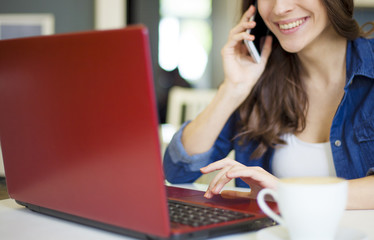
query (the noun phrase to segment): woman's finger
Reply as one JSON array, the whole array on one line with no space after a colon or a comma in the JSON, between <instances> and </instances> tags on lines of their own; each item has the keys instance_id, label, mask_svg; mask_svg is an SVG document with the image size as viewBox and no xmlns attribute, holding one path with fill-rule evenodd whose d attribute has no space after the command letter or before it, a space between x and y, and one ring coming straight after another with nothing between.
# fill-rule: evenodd
<instances>
[{"instance_id":1,"label":"woman's finger","mask_svg":"<svg viewBox=\"0 0 374 240\"><path fill-rule=\"evenodd\" d=\"M243 41L244 40L253 41L255 38L256 37L252 35L243 30L243 31L236 33L230 36L227 42L223 48L221 53L224 57L227 53L232 53L236 52L237 46L241 46Z\"/></svg>"},{"instance_id":2,"label":"woman's finger","mask_svg":"<svg viewBox=\"0 0 374 240\"><path fill-rule=\"evenodd\" d=\"M204 197L209 198L213 197L213 195L218 194L220 191L222 187L221 187L223 183L227 177L226 176L227 171L229 171L231 167L232 166L228 166L224 168L219 172L217 174L210 183L206 192L204 195Z\"/></svg>"},{"instance_id":3,"label":"woman's finger","mask_svg":"<svg viewBox=\"0 0 374 240\"><path fill-rule=\"evenodd\" d=\"M233 168L229 171L226 174L228 178L240 178L244 180L245 182L251 186L253 184L259 185L261 187L271 188L275 189L278 181L278 178L277 178L263 169L259 167L242 167L240 168Z\"/></svg>"},{"instance_id":4,"label":"woman's finger","mask_svg":"<svg viewBox=\"0 0 374 240\"><path fill-rule=\"evenodd\" d=\"M229 38L239 33L245 32L247 29L251 29L255 27L256 26L256 22L252 21L248 22L241 22L233 28L230 30L229 34Z\"/></svg>"},{"instance_id":5,"label":"woman's finger","mask_svg":"<svg viewBox=\"0 0 374 240\"><path fill-rule=\"evenodd\" d=\"M252 4L244 13L241 18L240 21L241 22L248 22L253 15L255 14L256 10L256 9Z\"/></svg>"},{"instance_id":6,"label":"woman's finger","mask_svg":"<svg viewBox=\"0 0 374 240\"><path fill-rule=\"evenodd\" d=\"M251 197L250 192L243 192L231 190L225 190L221 192L221 196L224 198L229 199L239 199L237 198L244 199L250 199Z\"/></svg>"},{"instance_id":7,"label":"woman's finger","mask_svg":"<svg viewBox=\"0 0 374 240\"><path fill-rule=\"evenodd\" d=\"M233 179L227 177L226 172L229 171L230 171L230 169L229 167L225 173L220 176L215 183L215 185L211 188L211 192L214 194L219 194L225 185Z\"/></svg>"},{"instance_id":8,"label":"woman's finger","mask_svg":"<svg viewBox=\"0 0 374 240\"><path fill-rule=\"evenodd\" d=\"M222 177L225 177L226 174L229 169L229 166L228 168L224 168L216 174L216 175L211 181L209 184L208 191L212 191L212 189L214 189L217 184Z\"/></svg>"},{"instance_id":9,"label":"woman's finger","mask_svg":"<svg viewBox=\"0 0 374 240\"><path fill-rule=\"evenodd\" d=\"M211 198L214 194L218 194L222 189L231 179L227 178L226 173L233 167L237 165L242 166L242 164L241 164L236 161L229 158L226 158L219 161L212 163L205 167L200 169L202 173L208 173L220 170L210 183L206 192L204 196L208 198Z\"/></svg>"},{"instance_id":10,"label":"woman's finger","mask_svg":"<svg viewBox=\"0 0 374 240\"><path fill-rule=\"evenodd\" d=\"M206 173L214 172L215 171L220 170L227 166L231 166L235 164L239 164L236 161L229 158L224 158L224 159L217 161L206 166L200 169L201 172L205 174Z\"/></svg>"},{"instance_id":11,"label":"woman's finger","mask_svg":"<svg viewBox=\"0 0 374 240\"><path fill-rule=\"evenodd\" d=\"M257 181L258 180L262 180L265 176L263 175L266 175L266 171L262 171L262 168L258 167L244 167L240 168L237 168L233 169L229 172L226 173L229 177L234 178L244 177L245 178L250 178Z\"/></svg>"}]
</instances>

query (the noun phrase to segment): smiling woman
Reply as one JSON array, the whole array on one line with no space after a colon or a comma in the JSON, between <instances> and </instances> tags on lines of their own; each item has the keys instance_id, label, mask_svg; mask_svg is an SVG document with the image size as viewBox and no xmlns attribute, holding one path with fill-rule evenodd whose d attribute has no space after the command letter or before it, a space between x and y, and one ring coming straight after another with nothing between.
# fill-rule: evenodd
<instances>
[{"instance_id":1,"label":"smiling woman","mask_svg":"<svg viewBox=\"0 0 374 240\"><path fill-rule=\"evenodd\" d=\"M263 86L253 89L259 93L253 92L247 101L253 101L256 111L252 111L247 107L252 105L243 104L241 108L243 127L243 132L249 132L240 137L251 136L257 138L260 142L253 156L259 156L264 153L265 149L273 145L284 143L279 137L289 131L301 134L306 127L308 115L305 115L309 107L309 113L313 106L309 99L306 82L300 79L308 77L307 66L301 62L305 53L316 54L319 48L319 59L331 52L336 53L340 50L343 59L346 52L340 49L345 49L347 39L352 40L364 34L360 29L356 21L352 18L354 6L352 1L344 1L348 9L343 10L341 1L293 1L297 3L287 5L280 1L275 0L269 1L259 1L258 3L260 14L269 28L276 37L273 41L273 48L267 68L257 84ZM342 87L340 92L334 97L337 101L331 111L329 120L325 121L331 126L332 118L342 97ZM282 100L273 103L264 108L268 97L267 92L271 92ZM329 138L329 128L323 138L312 140L312 142L326 142ZM269 117L268 122L273 124L263 124L263 121L259 122L253 121L265 115ZM243 11L247 10L253 1L243 0ZM303 24L290 28L287 26L295 24L295 20ZM346 61L342 61L338 67L342 68ZM341 83L344 84L345 74L343 74ZM334 71L335 79L338 72ZM281 61L286 62L280 66ZM332 44L332 48L326 47Z\"/></svg>"},{"instance_id":2,"label":"smiling woman","mask_svg":"<svg viewBox=\"0 0 374 240\"><path fill-rule=\"evenodd\" d=\"M275 188L280 177L333 176L349 179L349 189L348 208L374 208L373 198L374 176L374 138L372 113L374 109L374 39L367 39L368 33L363 31L353 17L354 4L353 0L258 0L256 8L254 0L244 0L241 20L231 30L226 44L221 51L223 61L224 79L211 103L193 121L185 123L175 135L165 153L164 166L167 178L171 183L192 182L203 173L220 170L209 186L206 195L209 198L219 193L225 184L235 178L237 187L251 187L251 196L255 196L261 188ZM257 37L250 34L247 30L263 27L251 21L257 10L272 34L264 40L260 63L256 63L243 44L243 40L252 41ZM226 157L231 150L235 150L235 160Z\"/></svg>"}]
</instances>

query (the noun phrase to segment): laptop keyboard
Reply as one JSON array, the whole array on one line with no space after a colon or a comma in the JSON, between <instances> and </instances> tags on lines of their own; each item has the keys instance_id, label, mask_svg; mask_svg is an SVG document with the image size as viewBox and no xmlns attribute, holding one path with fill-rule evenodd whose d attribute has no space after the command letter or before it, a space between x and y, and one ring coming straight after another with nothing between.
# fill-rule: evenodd
<instances>
[{"instance_id":1,"label":"laptop keyboard","mask_svg":"<svg viewBox=\"0 0 374 240\"><path fill-rule=\"evenodd\" d=\"M240 212L234 211L218 208L204 206L194 205L182 202L177 201L169 200L169 214L171 222L178 223L195 227L203 226L207 225L236 220L247 218L254 217L254 215Z\"/></svg>"}]
</instances>

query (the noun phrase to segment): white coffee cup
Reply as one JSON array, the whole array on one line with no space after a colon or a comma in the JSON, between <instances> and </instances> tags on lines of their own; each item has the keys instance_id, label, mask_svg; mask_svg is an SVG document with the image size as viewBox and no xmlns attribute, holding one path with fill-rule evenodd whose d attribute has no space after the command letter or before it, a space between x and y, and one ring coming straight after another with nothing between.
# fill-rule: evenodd
<instances>
[{"instance_id":1,"label":"white coffee cup","mask_svg":"<svg viewBox=\"0 0 374 240\"><path fill-rule=\"evenodd\" d=\"M269 189L262 189L259 193L257 197L258 204L265 214L280 224L287 228L291 240L334 240L341 218L346 206L348 189L348 182L344 179L332 177L307 177L303 178L286 178L279 181L276 191ZM270 209L265 200L266 195L272 196L277 203L281 216L280 216Z\"/></svg>"}]
</instances>

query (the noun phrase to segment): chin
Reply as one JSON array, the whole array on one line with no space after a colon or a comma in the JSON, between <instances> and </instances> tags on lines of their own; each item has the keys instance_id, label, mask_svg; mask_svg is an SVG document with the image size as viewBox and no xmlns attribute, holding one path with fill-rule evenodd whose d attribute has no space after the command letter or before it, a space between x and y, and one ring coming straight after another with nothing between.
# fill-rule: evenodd
<instances>
[{"instance_id":1,"label":"chin","mask_svg":"<svg viewBox=\"0 0 374 240\"><path fill-rule=\"evenodd\" d=\"M301 51L302 49L302 47L294 43L284 43L280 42L281 46L286 52L293 53L297 53Z\"/></svg>"}]
</instances>

